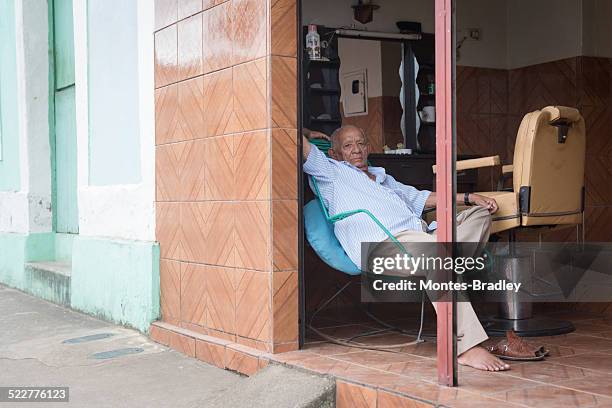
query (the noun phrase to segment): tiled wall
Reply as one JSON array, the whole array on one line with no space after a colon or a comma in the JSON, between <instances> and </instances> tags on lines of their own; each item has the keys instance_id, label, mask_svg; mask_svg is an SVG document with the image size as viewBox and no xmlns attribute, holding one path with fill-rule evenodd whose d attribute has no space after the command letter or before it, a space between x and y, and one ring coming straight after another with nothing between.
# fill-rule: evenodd
<instances>
[{"instance_id":1,"label":"tiled wall","mask_svg":"<svg viewBox=\"0 0 612 408\"><path fill-rule=\"evenodd\" d=\"M548 105L563 105L577 108L585 118L587 137L585 230L587 241L612 241L612 191L609 187L612 174L612 59L591 57L576 57L567 59L515 69L509 71L468 67L457 67L457 139L458 153L471 153L483 155L499 154L504 164L510 164L513 159L514 145L519 124L524 114ZM496 181L497 173L483 172L480 187L487 190L491 180ZM573 231L567 231L571 236L554 236L549 239L574 239Z\"/></svg>"},{"instance_id":2,"label":"tiled wall","mask_svg":"<svg viewBox=\"0 0 612 408\"><path fill-rule=\"evenodd\" d=\"M156 145L156 192L157 236L161 250L161 297L162 319L167 324L269 352L296 349L298 340L297 218L296 45L296 10L294 0L156 0L155 63Z\"/></svg>"}]
</instances>

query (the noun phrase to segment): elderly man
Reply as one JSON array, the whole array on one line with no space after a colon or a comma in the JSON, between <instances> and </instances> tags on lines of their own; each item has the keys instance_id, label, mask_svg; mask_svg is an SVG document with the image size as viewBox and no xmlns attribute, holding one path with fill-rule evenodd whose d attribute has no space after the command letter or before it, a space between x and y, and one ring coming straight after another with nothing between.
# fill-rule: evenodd
<instances>
[{"instance_id":1,"label":"elderly man","mask_svg":"<svg viewBox=\"0 0 612 408\"><path fill-rule=\"evenodd\" d=\"M356 202L359 208L369 209L397 239L409 248L410 243L435 242L435 231L421 220L421 216L425 206L435 206L435 193L402 184L386 173L384 168L367 166L369 148L364 131L354 126L342 126L331 135L330 160L308 139L317 138L329 139L326 135L304 129L303 170L316 179L323 199L331 215L356 209ZM501 371L509 369L509 365L492 355L479 344L488 338L469 302L457 302L458 363L487 371ZM457 203L468 201L474 207L459 214L457 218L457 240L461 242L478 242L484 245L488 240L491 221L489 214L497 211L497 204L494 199L474 194L458 194ZM353 216L336 223L334 231L346 253L357 266L361 263L361 242L383 242L388 238L382 230L364 218ZM433 302L433 307L437 309L437 302Z\"/></svg>"}]
</instances>

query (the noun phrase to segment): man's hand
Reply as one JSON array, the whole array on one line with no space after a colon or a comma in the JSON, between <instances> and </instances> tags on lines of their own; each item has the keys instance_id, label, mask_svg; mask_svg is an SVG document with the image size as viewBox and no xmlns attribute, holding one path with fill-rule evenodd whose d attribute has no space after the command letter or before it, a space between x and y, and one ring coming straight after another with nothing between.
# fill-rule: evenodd
<instances>
[{"instance_id":1,"label":"man's hand","mask_svg":"<svg viewBox=\"0 0 612 408\"><path fill-rule=\"evenodd\" d=\"M472 204L484 207L492 214L498 210L498 205L495 199L480 195L471 193L469 197L470 201Z\"/></svg>"},{"instance_id":2,"label":"man's hand","mask_svg":"<svg viewBox=\"0 0 612 408\"><path fill-rule=\"evenodd\" d=\"M330 140L329 136L321 132L315 131L305 128L304 127L302 132L303 136L303 159L306 160L310 152L310 144L309 140L314 139L321 139Z\"/></svg>"},{"instance_id":3,"label":"man's hand","mask_svg":"<svg viewBox=\"0 0 612 408\"><path fill-rule=\"evenodd\" d=\"M330 141L330 137L327 135L321 132L317 131L313 131L309 129L304 128L303 133L305 137L309 140L316 139L324 139Z\"/></svg>"}]
</instances>

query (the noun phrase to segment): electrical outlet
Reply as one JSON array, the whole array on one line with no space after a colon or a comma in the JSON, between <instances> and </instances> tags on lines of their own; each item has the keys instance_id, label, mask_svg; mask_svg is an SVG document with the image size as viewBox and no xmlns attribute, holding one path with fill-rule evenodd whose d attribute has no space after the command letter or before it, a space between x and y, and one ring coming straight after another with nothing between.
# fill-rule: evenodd
<instances>
[{"instance_id":1,"label":"electrical outlet","mask_svg":"<svg viewBox=\"0 0 612 408\"><path fill-rule=\"evenodd\" d=\"M468 32L469 38L473 40L480 40L481 36L481 32L479 28L471 28L467 30Z\"/></svg>"}]
</instances>

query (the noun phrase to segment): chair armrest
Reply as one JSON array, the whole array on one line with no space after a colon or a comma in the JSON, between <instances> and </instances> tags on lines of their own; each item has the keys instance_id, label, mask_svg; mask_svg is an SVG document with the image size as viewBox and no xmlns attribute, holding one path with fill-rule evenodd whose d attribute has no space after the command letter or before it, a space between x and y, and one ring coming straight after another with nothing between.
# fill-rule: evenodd
<instances>
[{"instance_id":1,"label":"chair armrest","mask_svg":"<svg viewBox=\"0 0 612 408\"><path fill-rule=\"evenodd\" d=\"M472 169L487 167L497 166L501 164L500 158L496 155L497 156L491 156L473 159L461 160L456 162L456 170L458 171ZM436 173L436 165L433 165L432 167L434 175Z\"/></svg>"},{"instance_id":2,"label":"chair armrest","mask_svg":"<svg viewBox=\"0 0 612 408\"><path fill-rule=\"evenodd\" d=\"M509 165L503 165L502 168L502 174L508 174L513 173L513 165L511 164Z\"/></svg>"}]
</instances>

